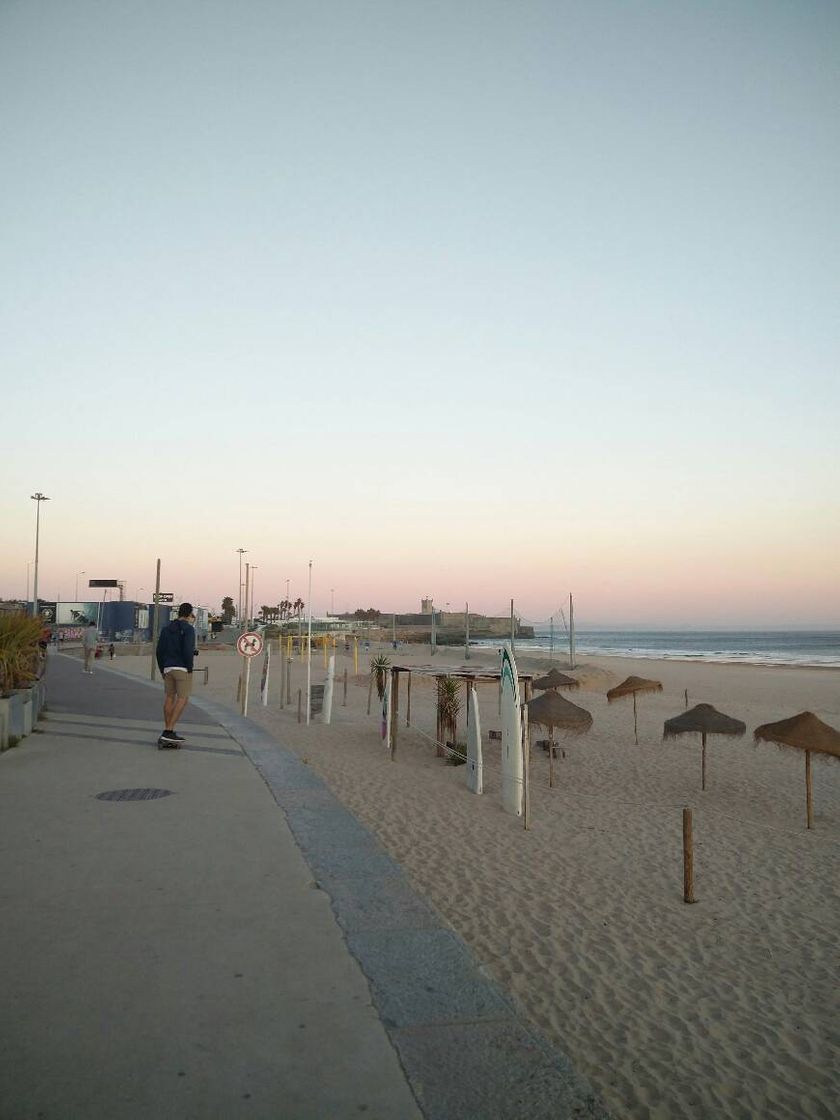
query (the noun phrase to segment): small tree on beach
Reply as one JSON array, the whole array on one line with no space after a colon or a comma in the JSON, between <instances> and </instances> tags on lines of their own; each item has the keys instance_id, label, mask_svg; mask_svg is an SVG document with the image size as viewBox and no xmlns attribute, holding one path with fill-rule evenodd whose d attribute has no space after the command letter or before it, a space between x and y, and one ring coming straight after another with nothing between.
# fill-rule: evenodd
<instances>
[{"instance_id":1,"label":"small tree on beach","mask_svg":"<svg viewBox=\"0 0 840 1120\"><path fill-rule=\"evenodd\" d=\"M378 696L380 700L383 698L385 690L386 673L390 666L390 660L383 654L371 659L371 672L374 676Z\"/></svg>"},{"instance_id":2,"label":"small tree on beach","mask_svg":"<svg viewBox=\"0 0 840 1120\"><path fill-rule=\"evenodd\" d=\"M453 743L456 741L458 716L461 709L461 702L458 679L450 676L442 676L437 683L437 702L439 721L444 734L449 734Z\"/></svg>"},{"instance_id":3,"label":"small tree on beach","mask_svg":"<svg viewBox=\"0 0 840 1120\"><path fill-rule=\"evenodd\" d=\"M232 597L228 596L223 598L221 605L222 620L225 625L230 625L233 618L235 609Z\"/></svg>"}]
</instances>

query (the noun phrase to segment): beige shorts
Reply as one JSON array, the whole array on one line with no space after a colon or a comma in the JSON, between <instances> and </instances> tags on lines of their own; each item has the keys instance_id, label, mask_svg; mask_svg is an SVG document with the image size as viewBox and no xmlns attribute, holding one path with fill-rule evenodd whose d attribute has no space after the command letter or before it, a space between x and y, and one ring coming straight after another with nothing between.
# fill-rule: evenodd
<instances>
[{"instance_id":1,"label":"beige shorts","mask_svg":"<svg viewBox=\"0 0 840 1120\"><path fill-rule=\"evenodd\" d=\"M192 674L185 671L175 670L171 670L163 674L165 693L166 697L176 697L182 699L189 698L192 690Z\"/></svg>"}]
</instances>

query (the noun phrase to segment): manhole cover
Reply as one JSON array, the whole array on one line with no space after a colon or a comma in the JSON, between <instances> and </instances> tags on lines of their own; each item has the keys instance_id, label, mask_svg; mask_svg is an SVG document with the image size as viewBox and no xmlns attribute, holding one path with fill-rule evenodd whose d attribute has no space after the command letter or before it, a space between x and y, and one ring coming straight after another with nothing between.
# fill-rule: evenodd
<instances>
[{"instance_id":1,"label":"manhole cover","mask_svg":"<svg viewBox=\"0 0 840 1120\"><path fill-rule=\"evenodd\" d=\"M131 788L106 791L94 796L99 800L112 801L144 801L162 798L170 795L174 792L166 789L146 788Z\"/></svg>"}]
</instances>

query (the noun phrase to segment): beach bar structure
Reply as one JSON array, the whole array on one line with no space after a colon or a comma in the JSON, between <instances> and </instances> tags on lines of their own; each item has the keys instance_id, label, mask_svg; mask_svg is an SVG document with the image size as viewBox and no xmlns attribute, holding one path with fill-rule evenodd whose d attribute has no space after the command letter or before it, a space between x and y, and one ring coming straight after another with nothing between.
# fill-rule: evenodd
<instances>
[{"instance_id":1,"label":"beach bar structure","mask_svg":"<svg viewBox=\"0 0 840 1120\"><path fill-rule=\"evenodd\" d=\"M413 666L395 665L390 667L391 681L391 758L395 755L399 714L399 691L401 674L407 675L406 713L405 718L406 726L410 726L411 712L411 684L413 675L433 678L437 680L447 677L465 681L466 705L470 703L470 695L476 684L496 682L501 688L501 669L496 670L485 667L426 665ZM531 698L533 674L517 672L521 696L526 703ZM446 752L442 743L443 729L438 725L436 729L436 757L444 757Z\"/></svg>"}]
</instances>

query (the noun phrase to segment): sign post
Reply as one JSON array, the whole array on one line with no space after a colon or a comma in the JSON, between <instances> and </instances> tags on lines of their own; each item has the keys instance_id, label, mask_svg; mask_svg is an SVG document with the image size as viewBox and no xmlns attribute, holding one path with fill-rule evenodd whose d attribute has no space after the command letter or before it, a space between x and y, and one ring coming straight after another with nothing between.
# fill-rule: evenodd
<instances>
[{"instance_id":1,"label":"sign post","mask_svg":"<svg viewBox=\"0 0 840 1120\"><path fill-rule=\"evenodd\" d=\"M151 633L151 667L150 680L155 681L156 663L156 647L158 634L159 616L158 604L160 593L160 574L161 562L159 557L156 563L156 575L152 624Z\"/></svg>"},{"instance_id":2,"label":"sign post","mask_svg":"<svg viewBox=\"0 0 840 1120\"><path fill-rule=\"evenodd\" d=\"M263 638L259 633L247 632L240 635L237 641L237 650L244 659L245 665L244 686L241 691L241 714L247 717L248 696L249 688L251 659L261 653L263 649Z\"/></svg>"}]
</instances>

